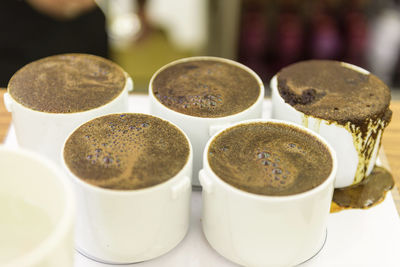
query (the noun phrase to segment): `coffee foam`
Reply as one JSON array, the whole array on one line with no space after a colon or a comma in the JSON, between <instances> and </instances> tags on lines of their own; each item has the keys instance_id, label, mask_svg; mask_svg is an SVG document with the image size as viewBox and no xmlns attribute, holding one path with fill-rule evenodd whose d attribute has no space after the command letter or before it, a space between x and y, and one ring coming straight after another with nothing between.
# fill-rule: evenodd
<instances>
[{"instance_id":1,"label":"coffee foam","mask_svg":"<svg viewBox=\"0 0 400 267\"><path fill-rule=\"evenodd\" d=\"M176 175L185 165L189 156L189 144L183 133L173 125L168 122L149 115L139 114L112 114L89 121L74 131L66 142L64 150L64 158L67 166L77 177L93 185L105 188L123 190L141 189L159 184L168 180Z\"/></svg>"},{"instance_id":2,"label":"coffee foam","mask_svg":"<svg viewBox=\"0 0 400 267\"><path fill-rule=\"evenodd\" d=\"M312 136L293 127L277 123L262 123L258 122L235 126L219 134L211 143L208 152L208 159L211 169L224 181L238 188L251 193L266 195L291 195L307 191L317 186L327 179L332 169L332 159L326 146Z\"/></svg>"},{"instance_id":3,"label":"coffee foam","mask_svg":"<svg viewBox=\"0 0 400 267\"><path fill-rule=\"evenodd\" d=\"M35 61L25 66L15 73L8 84L8 89L11 96L19 103L34 110L51 113L70 113L86 111L107 104L121 93L125 86L126 80L126 76L123 70L113 62L97 56L84 54L63 54L48 57Z\"/></svg>"},{"instance_id":4,"label":"coffee foam","mask_svg":"<svg viewBox=\"0 0 400 267\"><path fill-rule=\"evenodd\" d=\"M221 117L236 114L250 107L257 99L260 93L260 85L257 79L250 73L244 69L235 65L217 60L209 59L197 59L179 63L169 66L158 73L152 82L153 93L162 104L178 112L192 116L203 117Z\"/></svg>"}]
</instances>

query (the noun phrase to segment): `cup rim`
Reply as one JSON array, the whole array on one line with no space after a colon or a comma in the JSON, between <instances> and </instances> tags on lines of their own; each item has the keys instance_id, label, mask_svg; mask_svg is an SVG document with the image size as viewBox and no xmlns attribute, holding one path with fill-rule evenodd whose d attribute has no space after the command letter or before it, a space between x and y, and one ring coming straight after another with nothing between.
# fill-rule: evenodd
<instances>
[{"instance_id":1,"label":"cup rim","mask_svg":"<svg viewBox=\"0 0 400 267\"><path fill-rule=\"evenodd\" d=\"M44 57L26 64L15 72L11 78L7 85L7 93L10 98L15 104L22 108L26 109L30 111L39 113L40 114L44 114L52 116L63 116L79 114L93 112L110 104L115 100L122 96L125 91L133 90L133 81L129 74L120 66L114 62L108 59L95 55L84 53L65 53L61 54L54 55L52 56L75 55L81 55L93 57L97 57L108 61L113 64L119 69L121 70L125 77L125 83L120 92L113 98L109 100L110 101L99 106L95 107L91 109L81 111L66 113L55 113L37 110L31 108L22 104L15 99L10 92L9 86L10 82L19 71L24 68L28 65L36 61L42 60L53 56Z\"/></svg>"},{"instance_id":2,"label":"cup rim","mask_svg":"<svg viewBox=\"0 0 400 267\"><path fill-rule=\"evenodd\" d=\"M159 117L154 115L142 113L132 112L125 112L123 113L112 113L105 115L99 116L92 119L81 124L71 131L68 136L65 140L62 147L61 154L62 167L66 171L73 181L86 189L96 192L105 194L116 195L146 194L160 189L179 180L184 176L188 176L191 180L190 174L186 175L185 173L189 167L190 169L193 159L193 150L192 145L188 137L184 131L180 127L173 123L168 120ZM178 173L164 182L148 187L138 189L122 190L105 188L98 186L93 185L84 181L75 175L69 168L65 161L64 154L64 149L67 142L71 135L79 128L83 125L95 119L111 115L117 115L119 114L137 114L151 116L162 120L169 123L177 128L184 136L188 144L189 148L189 153L185 163Z\"/></svg>"},{"instance_id":3,"label":"cup rim","mask_svg":"<svg viewBox=\"0 0 400 267\"><path fill-rule=\"evenodd\" d=\"M9 148L3 145L0 145L0 153L13 154L25 160L29 160L36 163L49 170L53 174L60 184L64 193L64 204L63 211L60 217L52 227L47 237L39 243L38 243L36 247L27 253L4 264L8 267L29 266L37 264L44 258L51 253L51 251L59 245L61 240L69 233L71 228L74 224L75 204L75 195L70 182L63 171L50 160L33 152L20 148L17 149L13 148ZM73 248L71 246L71 253L73 252Z\"/></svg>"},{"instance_id":4,"label":"cup rim","mask_svg":"<svg viewBox=\"0 0 400 267\"><path fill-rule=\"evenodd\" d=\"M188 117L193 119L204 120L215 120L228 119L233 118L242 114L254 108L255 105L264 99L265 89L264 85L261 79L256 72L247 66L243 64L233 60L225 58L212 56L194 56L192 57L187 57L178 59L168 63L164 65L155 72L152 76L149 83L148 95L158 104L165 108L174 114L184 117ZM257 98L250 106L243 110L237 113L219 117L202 117L185 114L174 110L167 106L161 103L154 94L153 89L153 82L154 80L160 72L169 67L180 63L194 61L202 61L211 60L218 61L230 64L238 67L245 70L255 78L259 86L260 93Z\"/></svg>"},{"instance_id":5,"label":"cup rim","mask_svg":"<svg viewBox=\"0 0 400 267\"><path fill-rule=\"evenodd\" d=\"M251 119L236 123L215 133L208 141L205 147L203 155L203 161L204 163L203 170L212 175L213 180L225 188L241 196L259 201L276 202L281 202L297 200L306 198L323 190L331 184L333 185L335 180L337 169L337 159L335 150L332 147L322 136L306 128L291 122L273 119ZM290 126L311 135L323 144L327 148L332 159L332 168L327 178L322 183L311 189L300 193L289 195L278 196L268 195L264 195L248 192L238 188L222 180L212 169L208 161L208 150L213 140L223 132L239 125L249 124L258 122L265 123L282 124Z\"/></svg>"}]
</instances>

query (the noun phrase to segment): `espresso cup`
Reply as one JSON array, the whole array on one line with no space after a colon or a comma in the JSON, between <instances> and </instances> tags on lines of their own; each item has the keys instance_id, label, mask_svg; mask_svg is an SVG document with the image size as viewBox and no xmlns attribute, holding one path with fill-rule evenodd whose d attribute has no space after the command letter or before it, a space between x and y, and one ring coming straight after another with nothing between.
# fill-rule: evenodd
<instances>
[{"instance_id":1,"label":"espresso cup","mask_svg":"<svg viewBox=\"0 0 400 267\"><path fill-rule=\"evenodd\" d=\"M64 173L55 167L53 163L36 154L20 149L10 149L0 145L0 168L1 172L0 187L0 204L2 213L0 223L0 265L6 267L21 267L52 266L69 267L73 266L74 252L73 235L75 212L75 202L72 187Z\"/></svg>"},{"instance_id":2,"label":"espresso cup","mask_svg":"<svg viewBox=\"0 0 400 267\"><path fill-rule=\"evenodd\" d=\"M160 256L173 248L184 238L189 226L192 161L192 149L187 136L176 126L162 119L149 115L133 113L107 115L91 120L78 127L66 140L63 152L63 162L64 168L73 182L77 198L76 247L79 252L88 257L97 261L112 264L124 264L145 261ZM159 181L166 172L170 175Z\"/></svg>"},{"instance_id":3,"label":"espresso cup","mask_svg":"<svg viewBox=\"0 0 400 267\"><path fill-rule=\"evenodd\" d=\"M332 146L335 150L338 156L338 165L337 178L335 184L336 188L346 187L358 183L370 174L375 164L379 150L381 138L385 127L390 122L391 111L381 114L377 112L365 115L363 119L358 120L362 122L361 126L345 120L340 121L333 119L325 119L313 114L306 114L298 110L284 99L278 89L278 74L271 79L270 86L272 93L272 118L281 120L290 121L304 126L318 133L326 139ZM342 62L328 61L308 61L299 63L305 65L297 68L305 70L308 64L320 64L319 71L307 74L314 79L320 75L326 74L321 74L324 70L323 64L330 68L336 65L340 66L349 73L353 72L351 77L343 77L342 73L332 78L327 79L324 84L320 84L318 88L306 87L310 90L316 90L317 94L321 92L321 99L326 98L326 96L322 96L325 90L324 86L340 83L341 88L347 89L347 92L339 92L327 91L327 94L333 94L338 100L336 101L338 106L347 105L346 107L336 107L329 109L327 105L323 107L325 114L333 114L343 112L344 117L354 109L350 103L351 98L356 99L352 102L358 102L357 105L365 105L359 108L361 113L370 108L375 106L375 97L386 97L387 109L390 101L390 90L377 78L366 70L354 65ZM370 91L365 91L354 97L350 93L358 90L357 83L363 84L359 88L365 87L370 87ZM304 98L315 98L317 103L319 96L308 95L303 93ZM296 64L286 68L295 68ZM372 82L365 82L372 78ZM378 92L378 87L381 91Z\"/></svg>"},{"instance_id":4,"label":"espresso cup","mask_svg":"<svg viewBox=\"0 0 400 267\"><path fill-rule=\"evenodd\" d=\"M199 175L202 188L203 207L202 214L202 225L205 236L211 246L224 257L242 266L294 266L308 260L320 251L325 241L327 232L327 223L334 186L334 182L337 166L335 153L328 143L318 135L305 128L289 122L274 120L250 120L238 123L217 133L208 141L203 154L204 166ZM243 144L254 134L249 126L261 127L264 132L274 128L276 138ZM291 151L285 160L277 149L265 150L271 140L276 147L285 146ZM309 169L301 165L308 166L309 161L297 156L303 153L313 153L311 158L317 159ZM320 154L329 160L325 162L328 168L318 169ZM296 133L300 139L292 139L291 135L280 134L281 129ZM311 189L300 181L317 179ZM223 180L227 178L239 179L237 184ZM224 171L234 170L231 176L220 174ZM295 160L300 167L290 167ZM264 178L263 170L271 168ZM229 145L225 146L228 137L232 138ZM237 150L243 151L243 155L235 155ZM220 163L220 167L215 167L219 159L223 159ZM259 170L263 171L261 176L256 175ZM249 158L245 155L254 153ZM223 153L233 153L231 156ZM246 164L247 160L254 162ZM281 136L290 136L285 139ZM256 148L255 143L261 147ZM310 172L315 172L314 177ZM247 170L242 169L243 165Z\"/></svg>"},{"instance_id":5,"label":"espresso cup","mask_svg":"<svg viewBox=\"0 0 400 267\"><path fill-rule=\"evenodd\" d=\"M177 60L166 65L161 68L152 76L149 86L150 108L150 113L168 120L176 124L188 135L193 147L193 169L192 184L199 187L198 173L202 165L202 154L205 145L209 138L217 131L235 122L250 119L261 118L262 112L262 104L264 97L264 87L262 82L258 75L249 68L237 62L222 58L201 56L203 57L193 57ZM240 97L247 94L247 87L249 83L243 82L242 88L233 96L239 104L239 108L231 113L229 110L230 104L225 105L225 112L216 116L215 107L224 103L224 92L228 92L230 88L229 82L233 83L236 81L235 77L230 77L222 79L223 75L219 74L225 70L218 71L218 66L204 74L204 78L199 78L194 74L190 76L186 73L177 72L170 75L172 78L187 79L184 86L177 89L182 91L170 96L176 98L178 104L186 97L187 105L196 105L205 107L199 110L205 112L200 114L197 110L191 114L182 112L185 110L174 109L162 102L165 96L161 96L157 97L155 93L155 83L160 77L168 82L167 78L161 77L163 73L176 66L188 64L187 70L194 69L193 64L201 64L201 62L210 62L229 66L247 76L255 88L255 97L244 107L240 108ZM193 85L201 87L197 93L188 93ZM213 91L213 87L222 91Z\"/></svg>"},{"instance_id":6,"label":"espresso cup","mask_svg":"<svg viewBox=\"0 0 400 267\"><path fill-rule=\"evenodd\" d=\"M129 75L112 62L96 56L81 54L66 54L46 58L30 63L17 72L11 79L8 88L8 92L4 94L4 102L7 110L12 113L12 121L19 146L41 154L60 164L59 157L65 139L71 131L84 122L101 115L128 111L128 91L133 90L133 84ZM99 102L99 104L90 104L91 100L102 93L106 94L106 88L114 86L118 90L113 97ZM109 68L115 72L124 79L120 85L107 81ZM75 92L83 92L76 109L69 110L68 104L73 106ZM12 93L13 87L19 87L20 100ZM41 78L40 72L41 67L47 67L44 71L48 77ZM56 108L50 111L46 103L51 103ZM57 102L63 103L63 107L57 111ZM74 58L80 58L83 63L78 60L74 63ZM88 67L87 71L83 71L82 67ZM66 98L68 93L72 99ZM30 89L35 87L35 93Z\"/></svg>"}]
</instances>

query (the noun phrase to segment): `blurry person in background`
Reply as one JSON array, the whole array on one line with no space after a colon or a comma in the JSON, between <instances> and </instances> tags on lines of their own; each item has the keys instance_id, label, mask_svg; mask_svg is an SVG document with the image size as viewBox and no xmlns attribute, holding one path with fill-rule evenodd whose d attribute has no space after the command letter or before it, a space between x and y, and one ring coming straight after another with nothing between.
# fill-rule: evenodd
<instances>
[{"instance_id":1,"label":"blurry person in background","mask_svg":"<svg viewBox=\"0 0 400 267\"><path fill-rule=\"evenodd\" d=\"M105 20L105 16L93 0L0 0L0 87L6 87L10 78L19 68L32 61L51 55L63 53L88 53L106 57L108 56L108 47Z\"/></svg>"},{"instance_id":2,"label":"blurry person in background","mask_svg":"<svg viewBox=\"0 0 400 267\"><path fill-rule=\"evenodd\" d=\"M371 71L391 87L399 87L400 85L400 27L400 1L396 0L394 1L388 1L387 5L382 8L375 16L371 24L371 32L369 38L369 50L367 56Z\"/></svg>"}]
</instances>

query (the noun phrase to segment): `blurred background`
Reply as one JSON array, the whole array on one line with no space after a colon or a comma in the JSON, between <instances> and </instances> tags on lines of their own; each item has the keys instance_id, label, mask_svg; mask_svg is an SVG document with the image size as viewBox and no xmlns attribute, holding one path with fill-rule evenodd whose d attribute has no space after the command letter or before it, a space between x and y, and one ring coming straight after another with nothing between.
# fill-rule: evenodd
<instances>
[{"instance_id":1,"label":"blurred background","mask_svg":"<svg viewBox=\"0 0 400 267\"><path fill-rule=\"evenodd\" d=\"M172 60L185 56L202 55L220 56L236 60L255 70L265 83L281 68L296 61L315 58L341 60L361 66L373 72L393 88L400 87L400 1L382 0L310 0L306 1L284 0L164 0L141 1L129 0L105 0L101 2L108 20L107 24L111 51L110 57L123 66L132 76L136 84L137 91L146 91L150 77L158 68Z\"/></svg>"},{"instance_id":2,"label":"blurred background","mask_svg":"<svg viewBox=\"0 0 400 267\"><path fill-rule=\"evenodd\" d=\"M152 74L163 65L178 58L199 55L219 56L236 60L255 70L267 85L273 75L281 68L296 61L315 58L340 60L358 65L369 70L387 83L396 95L400 86L400 0L309 0L305 1L285 0L124 0L71 0L67 3L78 2L73 8L69 7L66 13L56 13L42 7L44 2L58 3L59 8L66 0L3 0L0 6L0 13L10 14L8 19L0 15L0 24L5 23L10 25L10 19L15 21L15 15L5 10L11 5L28 5L30 12L36 12L47 18L38 26L30 29L27 25L34 25L33 20L12 31L14 35L29 35L32 40L42 33L45 44L34 44L45 51L33 57L24 57L25 62L39 57L60 52L87 52L107 57L121 65L132 77L135 83L135 92L147 92L147 87ZM30 52L13 51L9 43L8 50L0 43L0 63L9 60L13 54L9 51L19 55ZM93 13L95 8L103 16L97 23L89 22L87 13ZM49 22L64 26L62 34L58 30L46 31L46 26ZM68 43L65 39L79 43L58 51L54 47ZM63 35L53 42L46 40L52 35ZM81 44L90 44L101 47L93 50ZM4 32L10 29L3 24L0 29L6 37L10 39ZM13 46L30 43L20 39ZM72 25L73 20L75 24L71 34L66 29ZM104 31L104 36L99 33L90 36L97 30ZM8 73L15 72L18 65L15 65ZM20 13L20 7L14 7L14 12ZM84 31L77 36L78 31Z\"/></svg>"}]
</instances>

